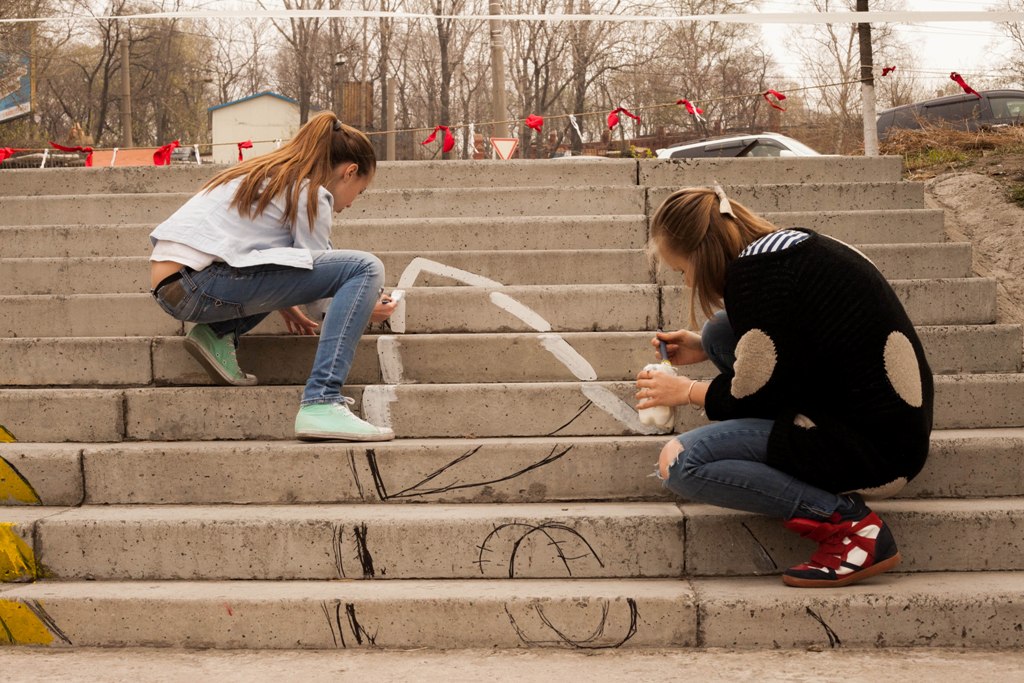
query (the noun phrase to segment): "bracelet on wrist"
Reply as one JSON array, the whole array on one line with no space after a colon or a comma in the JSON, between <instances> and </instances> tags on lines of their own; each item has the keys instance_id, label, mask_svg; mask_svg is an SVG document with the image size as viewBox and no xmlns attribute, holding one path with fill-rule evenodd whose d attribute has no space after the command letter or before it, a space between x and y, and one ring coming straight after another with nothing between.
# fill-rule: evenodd
<instances>
[{"instance_id":1,"label":"bracelet on wrist","mask_svg":"<svg viewBox=\"0 0 1024 683\"><path fill-rule=\"evenodd\" d=\"M687 403L696 410L700 410L703 408L694 404L691 396L693 387L697 384L697 380L692 380L687 392Z\"/></svg>"}]
</instances>

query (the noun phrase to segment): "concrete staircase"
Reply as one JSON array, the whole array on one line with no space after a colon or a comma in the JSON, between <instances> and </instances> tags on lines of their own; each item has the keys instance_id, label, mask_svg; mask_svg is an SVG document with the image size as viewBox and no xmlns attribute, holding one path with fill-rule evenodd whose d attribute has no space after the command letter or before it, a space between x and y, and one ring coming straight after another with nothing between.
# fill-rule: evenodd
<instances>
[{"instance_id":1,"label":"concrete staircase","mask_svg":"<svg viewBox=\"0 0 1024 683\"><path fill-rule=\"evenodd\" d=\"M941 212L925 208L921 185L901 182L898 158L383 164L373 188L335 223L335 245L373 251L386 261L390 286L409 287L405 310L362 341L347 391L370 419L390 423L400 438L387 444L305 444L290 440L294 412L313 355L314 340L285 336L271 318L241 345L241 364L262 380L255 388L213 387L182 347L183 325L166 316L147 295L148 232L210 176L209 168L19 171L0 175L0 419L21 441L0 446L0 594L0 642L86 646L168 646L213 648L732 647L880 646L1017 647L1024 645L1024 387L1019 326L996 324L996 283L971 275L971 245L946 243ZM922 335L936 378L936 428L929 466L897 499L878 504L905 554L902 570L844 590L786 589L775 574L811 551L773 520L674 500L650 475L664 437L640 426L632 409L632 377L650 359L650 330L685 325L687 296L677 278L651 271L643 252L649 214L672 188L718 179L735 198L781 224L809 226L860 246L893 282ZM683 410L678 429L699 425L699 414Z\"/></svg>"}]
</instances>

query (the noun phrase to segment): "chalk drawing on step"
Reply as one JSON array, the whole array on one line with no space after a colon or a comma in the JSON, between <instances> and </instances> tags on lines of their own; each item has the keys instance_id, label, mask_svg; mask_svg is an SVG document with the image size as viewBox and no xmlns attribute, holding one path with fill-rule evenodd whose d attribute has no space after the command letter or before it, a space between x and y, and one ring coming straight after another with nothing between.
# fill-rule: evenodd
<instances>
[{"instance_id":1,"label":"chalk drawing on step","mask_svg":"<svg viewBox=\"0 0 1024 683\"><path fill-rule=\"evenodd\" d=\"M621 636L608 636L610 616L611 601L607 599L589 600L581 606L577 603L572 607L592 612L596 602L600 604L600 612L597 625L588 635L574 636L567 633L567 629L558 627L553 619L549 617L541 603L535 603L524 609L517 609L507 603L503 606L512 627L524 644L532 646L566 646L578 649L614 649L620 647L634 637L638 629L639 614L636 600L627 597L625 613L619 607L621 601L615 601L617 615L614 616L615 626L625 625L625 633Z\"/></svg>"},{"instance_id":2,"label":"chalk drawing on step","mask_svg":"<svg viewBox=\"0 0 1024 683\"><path fill-rule=\"evenodd\" d=\"M39 568L32 549L18 534L13 523L0 523L0 583L15 582L29 582L38 578Z\"/></svg>"},{"instance_id":3,"label":"chalk drawing on step","mask_svg":"<svg viewBox=\"0 0 1024 683\"><path fill-rule=\"evenodd\" d=\"M0 645L52 645L56 639L67 645L73 644L67 635L61 630L39 602L34 600L8 600L0 599Z\"/></svg>"},{"instance_id":4,"label":"chalk drawing on step","mask_svg":"<svg viewBox=\"0 0 1024 683\"><path fill-rule=\"evenodd\" d=\"M31 484L11 462L0 456L0 505L13 502L30 505L42 505L41 500L37 492Z\"/></svg>"},{"instance_id":5,"label":"chalk drawing on step","mask_svg":"<svg viewBox=\"0 0 1024 683\"><path fill-rule=\"evenodd\" d=\"M369 647L376 646L377 631L370 633L359 621L354 603L345 603L345 621L341 620L342 603L339 599L330 601L322 601L320 606L329 626L335 648L349 648L349 641L345 635L345 626L347 626L351 638L355 641L355 645L361 645L365 644Z\"/></svg>"},{"instance_id":6,"label":"chalk drawing on step","mask_svg":"<svg viewBox=\"0 0 1024 683\"><path fill-rule=\"evenodd\" d=\"M589 559L601 568L605 566L595 549L582 533L562 523L549 521L537 525L515 522L503 524L495 527L478 546L478 559L474 562L478 565L481 574L486 574L485 565L507 564L507 578L516 578L517 560L526 554L528 563L544 561L539 554L542 550L552 548L555 556L565 569L567 576L573 577L573 565Z\"/></svg>"}]
</instances>

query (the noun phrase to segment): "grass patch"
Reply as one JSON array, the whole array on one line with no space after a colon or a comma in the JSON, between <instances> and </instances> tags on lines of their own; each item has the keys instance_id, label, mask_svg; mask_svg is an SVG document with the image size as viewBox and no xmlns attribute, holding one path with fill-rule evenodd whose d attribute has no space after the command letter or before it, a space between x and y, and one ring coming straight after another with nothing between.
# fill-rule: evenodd
<instances>
[{"instance_id":1,"label":"grass patch","mask_svg":"<svg viewBox=\"0 0 1024 683\"><path fill-rule=\"evenodd\" d=\"M903 156L906 173L918 176L933 175L969 165L981 157L1024 153L1024 127L1014 126L975 132L960 131L940 126L928 126L918 130L895 130L886 141L881 144L881 154Z\"/></svg>"},{"instance_id":2,"label":"grass patch","mask_svg":"<svg viewBox=\"0 0 1024 683\"><path fill-rule=\"evenodd\" d=\"M1017 183L1012 185L1008 189L1008 196L1011 201L1024 209L1024 184Z\"/></svg>"}]
</instances>

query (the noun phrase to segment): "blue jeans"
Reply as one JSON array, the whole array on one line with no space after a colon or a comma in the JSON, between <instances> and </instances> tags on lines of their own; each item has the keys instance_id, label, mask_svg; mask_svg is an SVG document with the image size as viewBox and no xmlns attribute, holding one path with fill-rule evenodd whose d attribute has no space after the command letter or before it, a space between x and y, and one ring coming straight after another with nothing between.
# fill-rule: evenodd
<instances>
[{"instance_id":1,"label":"blue jeans","mask_svg":"<svg viewBox=\"0 0 1024 683\"><path fill-rule=\"evenodd\" d=\"M766 419L744 418L705 425L676 437L683 449L669 469L669 477L663 484L673 492L688 500L787 519L801 517L823 520L828 518L842 502L839 496L808 485L766 464L769 436L775 421ZM705 324L701 334L704 351L720 371L731 370L735 360L736 339L724 310L716 314Z\"/></svg>"},{"instance_id":2,"label":"blue jeans","mask_svg":"<svg viewBox=\"0 0 1024 683\"><path fill-rule=\"evenodd\" d=\"M342 401L341 390L350 370L358 342L367 326L384 282L384 267L377 257L366 252L334 250L314 253L313 268L309 270L272 264L240 268L217 262L200 271L184 268L180 281L184 296L173 305L164 299L164 286L155 296L163 309L178 320L206 324L221 337L232 334L236 345L239 336L252 329L272 311L330 298L331 302L322 323L314 363L302 397L302 406Z\"/></svg>"}]
</instances>

